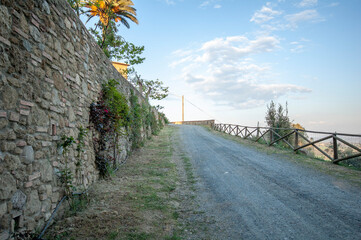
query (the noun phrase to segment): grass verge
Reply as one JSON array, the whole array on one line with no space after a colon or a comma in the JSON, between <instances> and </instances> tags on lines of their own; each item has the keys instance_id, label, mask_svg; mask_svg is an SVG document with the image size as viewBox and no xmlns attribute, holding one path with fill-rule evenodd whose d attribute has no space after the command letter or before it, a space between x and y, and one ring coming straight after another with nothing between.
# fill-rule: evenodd
<instances>
[{"instance_id":1,"label":"grass verge","mask_svg":"<svg viewBox=\"0 0 361 240\"><path fill-rule=\"evenodd\" d=\"M179 178L178 172L176 164L172 162L173 148L170 139L177 129L170 127L165 127L161 132L146 143L143 148L133 154L127 162L112 178L110 181L100 181L95 184L89 194L90 203L88 208L75 216L70 216L55 224L48 234L46 239L55 239L61 237L61 239L100 239L123 240L160 239L174 240L181 239L178 235L179 233L177 224L179 200L175 192Z\"/></svg>"}]
</instances>

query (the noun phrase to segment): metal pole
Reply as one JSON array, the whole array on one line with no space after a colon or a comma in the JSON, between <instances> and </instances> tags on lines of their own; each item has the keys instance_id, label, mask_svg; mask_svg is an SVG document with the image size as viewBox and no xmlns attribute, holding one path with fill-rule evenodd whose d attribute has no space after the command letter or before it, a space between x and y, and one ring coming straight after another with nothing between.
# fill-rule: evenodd
<instances>
[{"instance_id":1,"label":"metal pole","mask_svg":"<svg viewBox=\"0 0 361 240\"><path fill-rule=\"evenodd\" d=\"M184 122L184 95L182 95L182 122Z\"/></svg>"}]
</instances>

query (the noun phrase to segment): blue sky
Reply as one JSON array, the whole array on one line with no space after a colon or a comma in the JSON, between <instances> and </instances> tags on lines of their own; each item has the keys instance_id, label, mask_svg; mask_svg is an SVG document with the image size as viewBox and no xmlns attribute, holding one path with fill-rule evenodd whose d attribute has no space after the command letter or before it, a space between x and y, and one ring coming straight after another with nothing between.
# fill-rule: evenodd
<instances>
[{"instance_id":1,"label":"blue sky","mask_svg":"<svg viewBox=\"0 0 361 240\"><path fill-rule=\"evenodd\" d=\"M121 26L120 34L127 40L139 45L144 45L146 61L136 68L144 79L161 79L170 89L171 94L167 99L153 103L165 106L164 112L171 121L181 120L181 95L185 95L186 101L185 120L214 119L224 123L233 123L255 126L259 120L261 125L265 125L264 117L267 105L272 100L284 104L288 102L290 118L310 130L318 130L361 133L361 1L357 0L332 1L320 0L278 0L270 1L252 0L133 0L138 15L139 25L132 24L129 30Z\"/></svg>"}]
</instances>

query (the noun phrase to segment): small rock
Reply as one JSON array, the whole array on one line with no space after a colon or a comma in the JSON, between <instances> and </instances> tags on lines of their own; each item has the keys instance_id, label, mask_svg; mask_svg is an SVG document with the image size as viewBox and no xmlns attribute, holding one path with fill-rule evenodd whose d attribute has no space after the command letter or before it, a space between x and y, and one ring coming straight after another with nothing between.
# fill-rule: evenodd
<instances>
[{"instance_id":1,"label":"small rock","mask_svg":"<svg viewBox=\"0 0 361 240\"><path fill-rule=\"evenodd\" d=\"M24 163L27 164L31 164L34 160L34 151L32 146L25 146L23 150L23 155L22 153Z\"/></svg>"}]
</instances>

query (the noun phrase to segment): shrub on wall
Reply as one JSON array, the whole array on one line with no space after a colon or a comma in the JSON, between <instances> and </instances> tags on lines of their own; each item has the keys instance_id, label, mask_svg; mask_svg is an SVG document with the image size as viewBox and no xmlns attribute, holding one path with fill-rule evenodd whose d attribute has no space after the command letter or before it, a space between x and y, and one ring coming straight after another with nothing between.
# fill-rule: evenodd
<instances>
[{"instance_id":1,"label":"shrub on wall","mask_svg":"<svg viewBox=\"0 0 361 240\"><path fill-rule=\"evenodd\" d=\"M102 177L107 177L111 168L111 164L113 161L113 167L116 167L117 144L119 136L126 134L126 127L129 126L129 109L127 101L124 95L117 90L117 85L120 85L116 80L112 79L107 82L108 83L103 84L100 98L97 103L92 103L90 107L90 113L89 120L92 124L93 129L98 133L98 137L94 137L93 141L96 157L96 164ZM113 148L113 156L108 155L104 152L108 148Z\"/></svg>"}]
</instances>

